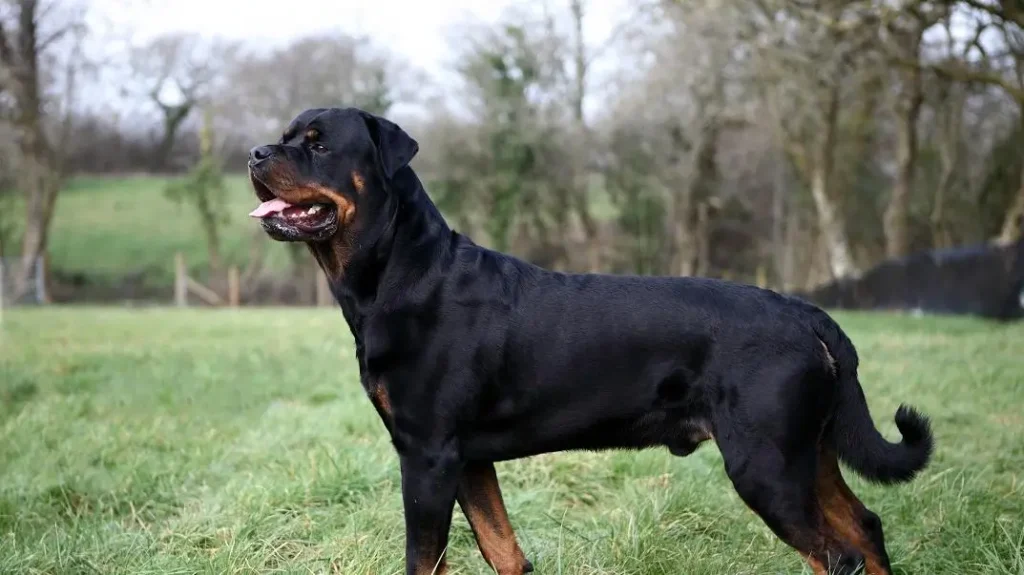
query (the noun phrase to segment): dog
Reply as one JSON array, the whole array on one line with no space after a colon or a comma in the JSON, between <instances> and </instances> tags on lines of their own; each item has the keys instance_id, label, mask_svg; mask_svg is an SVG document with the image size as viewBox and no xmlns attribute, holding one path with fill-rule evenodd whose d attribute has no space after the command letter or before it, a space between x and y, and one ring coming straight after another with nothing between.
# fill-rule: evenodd
<instances>
[{"instance_id":1,"label":"dog","mask_svg":"<svg viewBox=\"0 0 1024 575\"><path fill-rule=\"evenodd\" d=\"M483 247L449 227L409 164L419 150L419 143L391 120L354 108L316 108L299 113L276 144L253 147L248 171L259 205L251 214L276 241L304 242L324 272L353 336L362 385L389 433L400 464L408 574L445 573L449 528L456 501L467 517L483 557L499 575L525 574L534 570L518 544L502 498L494 463L548 452L663 447L683 457L711 438L722 452L726 472L741 498L780 539L802 554L817 574L891 573L881 522L851 491L840 472L840 460L867 479L884 484L907 482L928 464L934 445L928 418L903 404L894 416L903 440L889 443L875 428L857 375L858 355L849 338L829 315L806 301L758 288L713 279L557 273Z\"/></svg>"}]
</instances>

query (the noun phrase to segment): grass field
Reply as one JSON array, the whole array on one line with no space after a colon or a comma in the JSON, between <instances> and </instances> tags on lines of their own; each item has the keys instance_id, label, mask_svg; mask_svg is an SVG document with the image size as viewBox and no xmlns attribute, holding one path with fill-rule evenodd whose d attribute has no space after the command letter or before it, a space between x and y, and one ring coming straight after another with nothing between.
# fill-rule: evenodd
<instances>
[{"instance_id":1,"label":"grass field","mask_svg":"<svg viewBox=\"0 0 1024 575\"><path fill-rule=\"evenodd\" d=\"M359 386L350 337L339 312L318 310L186 311L81 308L7 311L0 326L0 573L310 573L389 574L402 572L403 532L397 463L383 428ZM932 416L938 444L935 463L913 484L886 489L851 480L854 489L882 518L897 573L1024 575L1024 325L1005 327L969 320L843 314L838 316L861 350L863 383L877 421L885 434L893 438L892 414L900 401L911 402ZM498 465L512 519L526 553L541 574L748 574L805 572L797 556L772 536L738 499L724 475L718 450L710 443L688 458L674 458L665 451L554 454ZM465 520L456 513L449 555L454 574L487 573Z\"/></svg>"},{"instance_id":2,"label":"grass field","mask_svg":"<svg viewBox=\"0 0 1024 575\"><path fill-rule=\"evenodd\" d=\"M174 253L181 251L184 255L194 277L205 278L208 270L208 256L198 219L191 206L175 204L163 194L170 178L154 175L107 177L83 176L70 179L59 197L50 234L50 263L56 271L84 277L89 283L104 286L116 285L128 276L140 277L144 286L164 288L169 293L173 280ZM250 256L250 245L260 227L247 215L258 203L245 175L228 175L226 179L228 194L222 231L222 256L226 263L245 267ZM266 256L265 267L271 270L287 271L290 262L285 246L258 233L256 240L265 242ZM595 193L595 214L602 218L611 216L609 203L602 193ZM8 208L19 215L22 209L19 204Z\"/></svg>"},{"instance_id":3,"label":"grass field","mask_svg":"<svg viewBox=\"0 0 1024 575\"><path fill-rule=\"evenodd\" d=\"M191 270L200 277L204 277L209 260L198 219L190 205L177 205L163 194L168 181L165 177L141 175L133 177L81 177L70 180L59 198L52 227L50 247L51 265L62 272L83 274L94 282L110 284L127 275L136 274L143 276L147 285L170 286L173 281L173 259L175 252L182 251ZM258 204L245 176L229 176L227 180L228 196L224 227L221 233L223 257L226 262L244 266L249 253L249 244L258 226L246 215ZM283 244L267 242L268 266L282 268L289 262Z\"/></svg>"}]
</instances>

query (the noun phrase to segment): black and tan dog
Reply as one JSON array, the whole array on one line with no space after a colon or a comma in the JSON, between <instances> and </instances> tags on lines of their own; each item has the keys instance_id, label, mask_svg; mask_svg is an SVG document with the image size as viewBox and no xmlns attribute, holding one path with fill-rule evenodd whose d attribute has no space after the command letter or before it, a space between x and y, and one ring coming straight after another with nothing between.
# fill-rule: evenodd
<instances>
[{"instance_id":1,"label":"black and tan dog","mask_svg":"<svg viewBox=\"0 0 1024 575\"><path fill-rule=\"evenodd\" d=\"M928 463L933 442L927 419L904 406L894 416L903 442L889 443L874 427L857 375L858 356L850 340L826 313L804 302L761 289L699 278L653 278L555 273L481 247L449 228L408 165L419 145L393 122L355 109L311 109L297 116L277 144L253 148L250 160L251 181L262 204L252 213L274 239L305 242L325 272L354 337L362 383L389 431L400 461L405 516L407 573L444 573L449 526L456 500L467 517L486 561L500 574L519 574L533 570L517 543L502 500L493 462L560 450L663 447L683 457L712 437L723 454L726 471L740 496L778 536L801 553L818 573L891 572L880 520L855 497L840 475L840 459L870 480L885 483L907 482Z\"/></svg>"}]
</instances>

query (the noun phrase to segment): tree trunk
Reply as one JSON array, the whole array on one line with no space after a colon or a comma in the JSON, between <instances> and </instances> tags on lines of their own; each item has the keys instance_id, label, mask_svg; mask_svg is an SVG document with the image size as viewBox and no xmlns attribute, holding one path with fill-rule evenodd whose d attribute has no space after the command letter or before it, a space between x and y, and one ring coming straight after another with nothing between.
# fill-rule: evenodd
<instances>
[{"instance_id":1,"label":"tree trunk","mask_svg":"<svg viewBox=\"0 0 1024 575\"><path fill-rule=\"evenodd\" d=\"M587 71L586 52L586 47L583 36L583 5L582 0L571 0L570 8L573 16L574 32L574 41L573 52L575 72L574 82L576 87L573 96L573 110L576 121L581 126L585 123L583 107L586 90L586 75Z\"/></svg>"},{"instance_id":2,"label":"tree trunk","mask_svg":"<svg viewBox=\"0 0 1024 575\"><path fill-rule=\"evenodd\" d=\"M707 277L710 270L710 230L709 203L706 201L700 201L697 207L695 237L696 249L695 274L699 277Z\"/></svg>"},{"instance_id":3,"label":"tree trunk","mask_svg":"<svg viewBox=\"0 0 1024 575\"><path fill-rule=\"evenodd\" d=\"M258 277L262 271L266 252L265 248L270 240L266 234L261 228L257 228L252 234L249 243L249 254L246 266L242 272L239 280L243 290L243 297L248 297L249 290L255 289Z\"/></svg>"},{"instance_id":4,"label":"tree trunk","mask_svg":"<svg viewBox=\"0 0 1024 575\"><path fill-rule=\"evenodd\" d=\"M29 290L29 280L38 259L44 254L47 245L48 231L61 181L55 169L54 158L43 127L43 105L39 73L39 43L37 35L38 1L26 0L19 4L16 58L5 43L4 60L16 61L11 72L17 104L15 122L19 135L20 168L18 178L21 190L26 194L26 207L20 264L14 275L14 301L19 299Z\"/></svg>"},{"instance_id":5,"label":"tree trunk","mask_svg":"<svg viewBox=\"0 0 1024 575\"><path fill-rule=\"evenodd\" d=\"M222 264L219 246L219 236L216 224L206 226L205 232L207 237L208 255L209 262L208 263L211 277L217 277L222 269Z\"/></svg>"},{"instance_id":6,"label":"tree trunk","mask_svg":"<svg viewBox=\"0 0 1024 575\"><path fill-rule=\"evenodd\" d=\"M801 231L800 218L793 209L789 210L790 216L785 220L784 235L784 251L782 262L781 275L782 287L784 292L790 292L798 286L797 275L798 271L797 252Z\"/></svg>"},{"instance_id":7,"label":"tree trunk","mask_svg":"<svg viewBox=\"0 0 1024 575\"><path fill-rule=\"evenodd\" d=\"M793 258L792 231L796 224L797 214L792 213L790 197L790 178L788 172L788 165L789 159L782 148L776 150L776 155L772 171L772 266L774 274L773 284L780 287L785 291L791 290L793 286Z\"/></svg>"},{"instance_id":8,"label":"tree trunk","mask_svg":"<svg viewBox=\"0 0 1024 575\"><path fill-rule=\"evenodd\" d=\"M687 184L678 186L675 194L672 217L675 252L674 273L681 276L700 275L707 272L707 254L702 254L702 248L708 241L707 237L710 227L707 210L709 199L714 196L718 184L717 159L717 146L721 130L721 121L713 115L708 115L703 124L698 142L691 158L692 168L687 171L693 175Z\"/></svg>"},{"instance_id":9,"label":"tree trunk","mask_svg":"<svg viewBox=\"0 0 1024 575\"><path fill-rule=\"evenodd\" d=\"M159 104L164 114L164 129L153 165L154 171L170 170L170 160L179 130L194 105L191 101L178 106L170 106Z\"/></svg>"},{"instance_id":10,"label":"tree trunk","mask_svg":"<svg viewBox=\"0 0 1024 575\"><path fill-rule=\"evenodd\" d=\"M1021 239L1022 235L1022 227L1024 227L1024 166L1022 166L1020 177L1020 185L1013 201L1005 217L1001 232L996 241L998 245L1009 245Z\"/></svg>"},{"instance_id":11,"label":"tree trunk","mask_svg":"<svg viewBox=\"0 0 1024 575\"><path fill-rule=\"evenodd\" d=\"M959 146L963 116L963 108L966 92L961 86L949 86L944 98L943 109L939 110L939 133L938 144L941 167L940 177L935 190L930 217L930 221L933 246L939 248L949 247L952 243L945 213L945 204L954 184L959 155Z\"/></svg>"},{"instance_id":12,"label":"tree trunk","mask_svg":"<svg viewBox=\"0 0 1024 575\"><path fill-rule=\"evenodd\" d=\"M28 155L23 152L22 162L20 168L21 175L20 180L22 189L27 191L26 206L20 264L14 276L14 284L13 296L15 302L26 294L30 287L30 279L38 260L45 252L47 245L49 228L55 206L59 185L59 181L45 157L36 156L37 152Z\"/></svg>"},{"instance_id":13,"label":"tree trunk","mask_svg":"<svg viewBox=\"0 0 1024 575\"><path fill-rule=\"evenodd\" d=\"M930 219L932 242L934 248L945 248L951 245L951 240L946 222L945 211L945 202L952 187L955 167L953 163L943 159L939 182L936 187Z\"/></svg>"},{"instance_id":14,"label":"tree trunk","mask_svg":"<svg viewBox=\"0 0 1024 575\"><path fill-rule=\"evenodd\" d=\"M676 206L672 223L672 233L675 255L671 274L684 277L694 275L694 266L696 250L693 234L690 233L689 222L682 216L680 212L688 212L688 200L683 198L684 194L677 194Z\"/></svg>"},{"instance_id":15,"label":"tree trunk","mask_svg":"<svg viewBox=\"0 0 1024 575\"><path fill-rule=\"evenodd\" d=\"M1007 212L999 235L995 242L1000 245L1009 245L1021 239L1024 226L1024 162L1021 162L1018 190ZM1019 123L1020 121L1019 137L1022 141L1020 146L1024 150L1024 102L1020 102Z\"/></svg>"},{"instance_id":16,"label":"tree trunk","mask_svg":"<svg viewBox=\"0 0 1024 575\"><path fill-rule=\"evenodd\" d=\"M572 105L574 117L579 135L579 149L573 193L573 207L579 218L584 234L584 241L586 248L587 272L597 272L600 268L600 246L597 241L598 227L591 213L589 187L589 156L591 148L590 132L584 114L584 102L586 95L586 78L588 70L586 46L583 35L584 6L582 0L571 0L570 6L573 18L574 32L573 58L575 75L574 79L575 89L572 95Z\"/></svg>"},{"instance_id":17,"label":"tree trunk","mask_svg":"<svg viewBox=\"0 0 1024 575\"><path fill-rule=\"evenodd\" d=\"M834 162L834 151L838 127L839 103L839 86L837 81L829 89L826 103L822 139L815 152L816 156L811 176L811 191L818 216L820 231L828 253L830 270L835 279L860 275L854 260L839 205L831 195L830 187Z\"/></svg>"},{"instance_id":18,"label":"tree trunk","mask_svg":"<svg viewBox=\"0 0 1024 575\"><path fill-rule=\"evenodd\" d=\"M907 255L910 249L909 218L909 204L915 177L917 154L917 123L923 100L921 73L920 69L914 67L904 73L902 93L898 107L900 111L897 128L897 174L884 217L884 230L886 242L886 253L889 258L898 258ZM918 53L915 45L914 54Z\"/></svg>"}]
</instances>

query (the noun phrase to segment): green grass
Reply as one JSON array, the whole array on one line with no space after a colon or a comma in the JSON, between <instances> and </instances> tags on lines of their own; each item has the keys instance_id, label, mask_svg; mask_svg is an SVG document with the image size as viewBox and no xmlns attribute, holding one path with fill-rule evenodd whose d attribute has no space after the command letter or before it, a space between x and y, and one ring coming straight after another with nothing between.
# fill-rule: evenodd
<instances>
[{"instance_id":1,"label":"green grass","mask_svg":"<svg viewBox=\"0 0 1024 575\"><path fill-rule=\"evenodd\" d=\"M388 574L402 572L403 531L397 464L383 426L360 389L348 331L339 312L318 310L186 311L82 308L7 311L0 326L0 573L311 573ZM863 500L882 517L897 573L1024 574L1024 325L1004 327L968 320L843 314L839 316L860 349L864 390L882 431L893 438L892 414L900 401L911 402L932 416L939 446L933 465L912 484L888 489L851 480ZM714 574L804 573L800 559L772 536L738 499L725 476L717 449L709 443L688 458L674 458L665 451L554 454L498 465L510 513L524 550L542 574ZM486 573L465 520L456 513L449 556L454 573Z\"/></svg>"},{"instance_id":2,"label":"green grass","mask_svg":"<svg viewBox=\"0 0 1024 575\"><path fill-rule=\"evenodd\" d=\"M108 177L82 176L70 179L58 199L50 236L50 263L54 270L83 277L93 284L115 287L127 277L138 277L146 287L170 290L173 280L174 253L183 252L191 274L205 279L208 269L208 252L194 208L171 201L163 193L170 178L150 175ZM260 228L247 215L257 204L247 177L229 174L226 178L228 196L223 227L220 233L222 257L226 263L245 267L249 260L252 240L264 242L267 255L266 266L269 270L286 271L290 263L285 245L256 233ZM606 194L595 191L595 214L602 218L610 217L614 210ZM20 203L10 208L20 215L22 208Z\"/></svg>"},{"instance_id":3,"label":"green grass","mask_svg":"<svg viewBox=\"0 0 1024 575\"><path fill-rule=\"evenodd\" d=\"M92 281L109 285L128 275L141 275L149 286L170 286L173 281L174 254L179 251L183 253L191 271L203 277L208 265L208 257L198 218L190 205L174 203L163 194L168 178L153 176L120 177L81 177L70 180L58 199L50 240L51 265L57 270L84 275ZM246 215L258 204L245 177L227 176L228 198L224 226L221 232L223 258L227 263L244 266L248 260L250 243L258 226ZM268 265L281 268L287 264L287 254L283 244L267 241Z\"/></svg>"}]
</instances>

